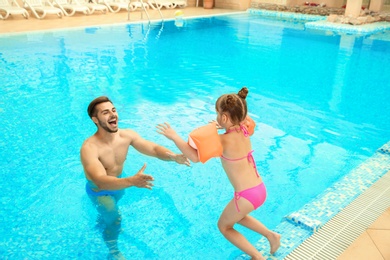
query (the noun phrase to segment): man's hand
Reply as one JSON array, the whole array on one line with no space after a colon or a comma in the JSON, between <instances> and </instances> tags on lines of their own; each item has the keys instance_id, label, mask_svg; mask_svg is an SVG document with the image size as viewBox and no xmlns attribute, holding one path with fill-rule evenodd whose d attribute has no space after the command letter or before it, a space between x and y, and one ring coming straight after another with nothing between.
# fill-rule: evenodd
<instances>
[{"instance_id":1,"label":"man's hand","mask_svg":"<svg viewBox=\"0 0 390 260\"><path fill-rule=\"evenodd\" d=\"M155 180L154 179L151 175L148 175L143 173L146 167L146 164L144 164L142 168L133 176L129 177L129 178L131 181L133 186L135 186L139 188L143 188L152 189L153 183L151 182Z\"/></svg>"},{"instance_id":2,"label":"man's hand","mask_svg":"<svg viewBox=\"0 0 390 260\"><path fill-rule=\"evenodd\" d=\"M188 166L190 166L190 160L182 154L175 154L167 152L168 156L177 163L180 164L184 164Z\"/></svg>"}]
</instances>

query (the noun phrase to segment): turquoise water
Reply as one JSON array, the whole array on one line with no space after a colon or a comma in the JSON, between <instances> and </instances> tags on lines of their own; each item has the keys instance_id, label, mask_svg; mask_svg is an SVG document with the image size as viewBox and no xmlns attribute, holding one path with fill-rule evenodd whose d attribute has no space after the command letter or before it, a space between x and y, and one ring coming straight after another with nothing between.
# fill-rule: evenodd
<instances>
[{"instance_id":1,"label":"turquoise water","mask_svg":"<svg viewBox=\"0 0 390 260\"><path fill-rule=\"evenodd\" d=\"M98 95L109 95L118 109L121 127L132 128L148 139L177 151L174 146L155 132L155 124L168 120L184 138L193 129L215 118L214 103L218 96L227 92L237 92L243 85L249 88L248 102L250 114L257 122L256 132L252 139L257 164L268 190L267 203L252 214L270 228L274 228L285 215L300 208L372 155L379 147L390 139L390 116L386 108L390 95L389 89L390 39L388 32L362 37L304 29L304 24L246 14L187 20L184 27L179 28L171 21L160 24L137 24L0 36L0 64L1 86L0 117L2 127L0 162L1 170L0 255L6 259L106 259L107 251L96 223L97 214L84 191L85 180L79 158L79 150L83 140L95 132L95 126L85 113L88 103ZM223 208L232 197L233 191L217 159L188 168L139 155L131 149L125 167L126 175L132 175L146 162L146 172L155 176L155 187L152 191L134 188L128 189L120 204L123 218L118 247L128 259L233 259L242 253L224 239L217 229L216 223ZM251 242L259 241L259 235L238 227Z\"/></svg>"}]
</instances>

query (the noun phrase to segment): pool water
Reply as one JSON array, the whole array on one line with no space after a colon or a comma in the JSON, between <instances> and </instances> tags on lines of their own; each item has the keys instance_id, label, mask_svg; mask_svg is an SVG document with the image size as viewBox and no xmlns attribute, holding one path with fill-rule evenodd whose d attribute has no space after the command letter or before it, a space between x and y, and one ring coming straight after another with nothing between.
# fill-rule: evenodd
<instances>
[{"instance_id":1,"label":"pool water","mask_svg":"<svg viewBox=\"0 0 390 260\"><path fill-rule=\"evenodd\" d=\"M236 91L247 85L249 113L258 125L252 140L255 159L268 191L267 203L251 214L270 228L275 228L284 216L300 208L370 157L379 147L390 140L390 116L386 108L390 97L390 37L388 32L365 36L357 36L305 29L303 22L264 18L257 15L244 13L206 18L185 20L184 27L176 27L173 22L108 26L5 35L0 37L0 64L1 86L0 117L2 128L0 142L1 203L0 256L6 259L106 259L108 251L101 236L101 230L97 224L97 215L84 190L85 180L79 158L80 145L97 130L85 111L89 103L96 96L107 95L112 99L119 113L121 127L133 129L148 139L177 151L173 144L156 133L155 125L167 121L185 138L189 132L215 118L214 102L222 94ZM125 175L133 175L147 162L146 172L155 176L154 190L130 188L120 202L123 229L118 241L122 254L129 259L234 259L242 253L223 238L216 225L223 208L232 197L233 191L217 159L187 167L144 156L130 149L125 168ZM261 237L248 230L237 227L253 244Z\"/></svg>"}]
</instances>

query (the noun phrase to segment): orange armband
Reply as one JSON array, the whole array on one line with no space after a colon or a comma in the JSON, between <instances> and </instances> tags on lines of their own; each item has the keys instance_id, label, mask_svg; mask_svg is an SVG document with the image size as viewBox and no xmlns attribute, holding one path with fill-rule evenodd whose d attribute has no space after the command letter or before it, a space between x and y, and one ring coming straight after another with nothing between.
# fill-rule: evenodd
<instances>
[{"instance_id":1,"label":"orange armband","mask_svg":"<svg viewBox=\"0 0 390 260\"><path fill-rule=\"evenodd\" d=\"M244 124L248 131L250 136L253 135L256 125L256 124L253 119L248 116L247 116L245 120Z\"/></svg>"},{"instance_id":2,"label":"orange armband","mask_svg":"<svg viewBox=\"0 0 390 260\"><path fill-rule=\"evenodd\" d=\"M197 150L199 160L203 163L214 157L221 157L223 150L222 145L218 133L215 122L206 125L198 128L193 131L189 134L188 143L191 147Z\"/></svg>"}]
</instances>

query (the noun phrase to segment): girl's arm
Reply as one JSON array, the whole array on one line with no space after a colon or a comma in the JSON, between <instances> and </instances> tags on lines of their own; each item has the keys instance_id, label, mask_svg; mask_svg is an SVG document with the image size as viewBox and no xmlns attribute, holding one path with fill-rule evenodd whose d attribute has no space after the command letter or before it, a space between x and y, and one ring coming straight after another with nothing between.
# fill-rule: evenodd
<instances>
[{"instance_id":1,"label":"girl's arm","mask_svg":"<svg viewBox=\"0 0 390 260\"><path fill-rule=\"evenodd\" d=\"M131 140L131 145L138 151L146 155L155 157L161 160L168 161L174 161L179 164L184 164L188 166L190 166L190 162L189 161L184 155L180 154L176 154L171 151L165 147L162 146L142 138L139 134L131 130L126 130L127 133L131 134L132 142Z\"/></svg>"},{"instance_id":2,"label":"girl's arm","mask_svg":"<svg viewBox=\"0 0 390 260\"><path fill-rule=\"evenodd\" d=\"M165 124L160 124L156 126L158 130L157 131L158 133L163 135L169 139L173 141L180 151L189 159L194 163L199 162L199 159L197 150L193 148L184 140L172 129L168 123L163 123Z\"/></svg>"}]
</instances>

